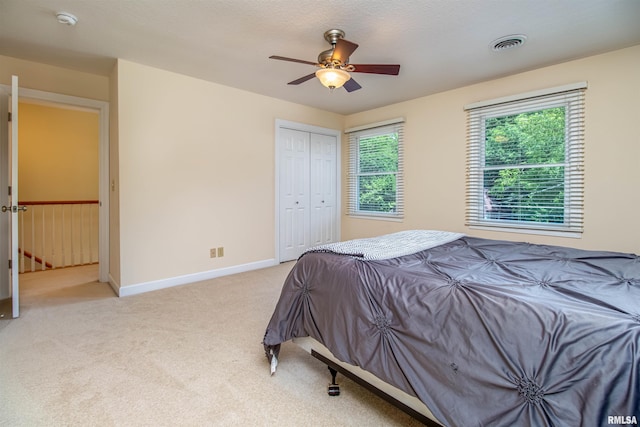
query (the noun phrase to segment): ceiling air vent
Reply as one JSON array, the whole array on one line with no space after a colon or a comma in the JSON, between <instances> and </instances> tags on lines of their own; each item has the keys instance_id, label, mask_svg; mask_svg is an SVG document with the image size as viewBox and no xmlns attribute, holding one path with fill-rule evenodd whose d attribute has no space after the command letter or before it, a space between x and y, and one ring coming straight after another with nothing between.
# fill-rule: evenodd
<instances>
[{"instance_id":1,"label":"ceiling air vent","mask_svg":"<svg viewBox=\"0 0 640 427\"><path fill-rule=\"evenodd\" d=\"M78 23L78 18L72 14L67 12L57 12L56 15L57 21L61 24L72 26L76 25L77 21Z\"/></svg>"},{"instance_id":2,"label":"ceiling air vent","mask_svg":"<svg viewBox=\"0 0 640 427\"><path fill-rule=\"evenodd\" d=\"M517 47L522 45L526 40L526 35L510 35L508 36L502 37L493 41L490 46L491 46L492 50L496 51L500 51Z\"/></svg>"}]
</instances>

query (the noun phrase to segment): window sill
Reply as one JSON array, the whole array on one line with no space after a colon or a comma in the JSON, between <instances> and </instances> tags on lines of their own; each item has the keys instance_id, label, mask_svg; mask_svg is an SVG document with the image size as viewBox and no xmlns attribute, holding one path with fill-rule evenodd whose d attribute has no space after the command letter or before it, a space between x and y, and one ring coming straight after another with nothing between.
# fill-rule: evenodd
<instances>
[{"instance_id":1,"label":"window sill","mask_svg":"<svg viewBox=\"0 0 640 427\"><path fill-rule=\"evenodd\" d=\"M369 214L371 215L357 214L348 214L348 216L354 219L377 220L389 221L394 222L403 222L404 218L402 217L393 216L375 215Z\"/></svg>"},{"instance_id":2,"label":"window sill","mask_svg":"<svg viewBox=\"0 0 640 427\"><path fill-rule=\"evenodd\" d=\"M525 228L501 226L477 225L468 225L470 229L515 233L524 234L543 235L548 236L572 238L582 238L582 232L574 231L566 231L554 230Z\"/></svg>"}]
</instances>

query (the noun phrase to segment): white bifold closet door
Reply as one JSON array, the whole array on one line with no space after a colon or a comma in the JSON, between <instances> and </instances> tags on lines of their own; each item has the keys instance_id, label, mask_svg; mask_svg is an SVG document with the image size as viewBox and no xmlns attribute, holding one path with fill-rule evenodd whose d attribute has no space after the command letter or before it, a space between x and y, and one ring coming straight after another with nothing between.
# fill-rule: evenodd
<instances>
[{"instance_id":1,"label":"white bifold closet door","mask_svg":"<svg viewBox=\"0 0 640 427\"><path fill-rule=\"evenodd\" d=\"M338 235L337 176L337 141L335 136L283 128L280 130L279 197L280 262L295 260L307 249L312 246L336 241Z\"/></svg>"}]
</instances>

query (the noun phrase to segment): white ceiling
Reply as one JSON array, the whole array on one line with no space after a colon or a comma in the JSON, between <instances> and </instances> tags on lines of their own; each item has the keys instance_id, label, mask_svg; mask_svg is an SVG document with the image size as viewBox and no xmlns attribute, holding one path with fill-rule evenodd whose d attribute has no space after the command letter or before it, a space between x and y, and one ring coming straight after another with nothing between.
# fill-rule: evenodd
<instances>
[{"instance_id":1,"label":"white ceiling","mask_svg":"<svg viewBox=\"0 0 640 427\"><path fill-rule=\"evenodd\" d=\"M640 0L51 0L0 0L0 54L103 75L109 75L116 57L261 94L344 114L354 113L499 77L633 45L640 44ZM323 38L323 32L333 28L345 30L347 40L361 45L351 56L351 63L401 63L399 76L352 74L362 89L349 93L342 89L331 92L314 79L297 86L286 85L291 81L315 71L314 66L269 59L270 54L316 62L318 53L331 47ZM489 47L493 40L510 34L525 34L528 40L521 47L495 52ZM79 22L73 27L59 24L54 16L61 10L78 16Z\"/></svg>"}]
</instances>

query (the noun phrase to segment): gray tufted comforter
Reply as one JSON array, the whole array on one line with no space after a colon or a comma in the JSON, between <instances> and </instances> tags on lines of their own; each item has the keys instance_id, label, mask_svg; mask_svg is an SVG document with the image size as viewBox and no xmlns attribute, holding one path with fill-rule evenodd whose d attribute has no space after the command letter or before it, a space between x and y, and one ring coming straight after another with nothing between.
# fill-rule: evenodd
<instances>
[{"instance_id":1,"label":"gray tufted comforter","mask_svg":"<svg viewBox=\"0 0 640 427\"><path fill-rule=\"evenodd\" d=\"M294 337L311 336L323 344L340 360L362 368L423 401L440 421L450 426L598 426L621 420L640 420L640 259L637 255L463 237L448 243L399 258L373 261L343 254L310 252L303 255L294 266L283 287L282 293L262 340L269 357L278 354L280 344Z\"/></svg>"}]
</instances>

